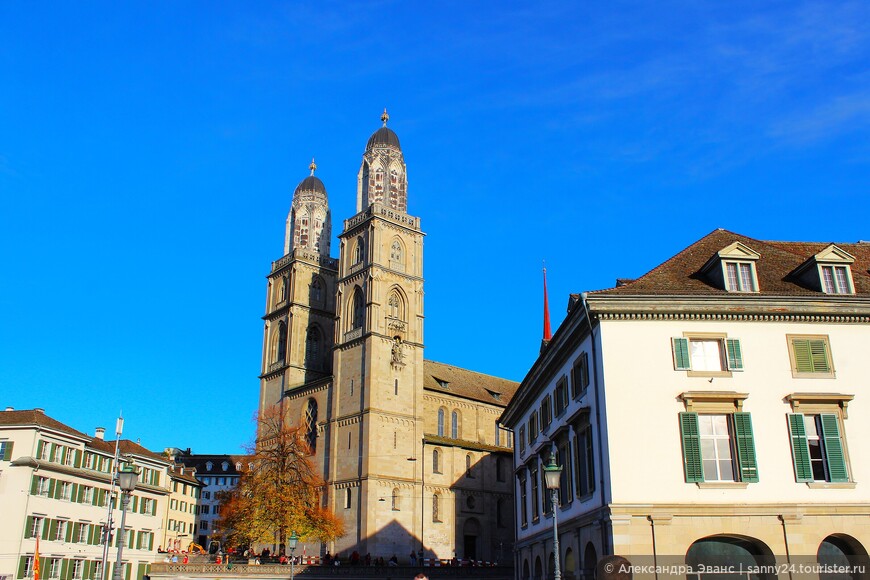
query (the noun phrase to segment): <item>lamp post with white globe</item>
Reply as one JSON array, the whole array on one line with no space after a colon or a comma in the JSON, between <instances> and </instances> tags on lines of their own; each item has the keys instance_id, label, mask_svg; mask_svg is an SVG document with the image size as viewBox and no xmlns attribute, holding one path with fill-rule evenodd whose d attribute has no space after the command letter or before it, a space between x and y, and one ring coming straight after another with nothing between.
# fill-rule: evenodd
<instances>
[{"instance_id":1,"label":"lamp post with white globe","mask_svg":"<svg viewBox=\"0 0 870 580\"><path fill-rule=\"evenodd\" d=\"M127 509L130 501L130 494L135 489L139 473L138 469L134 466L125 466L118 471L118 484L122 492L122 511L121 522L119 530L117 558L116 565L113 576L113 580L122 580L122 554L125 541L125 521Z\"/></svg>"}]
</instances>

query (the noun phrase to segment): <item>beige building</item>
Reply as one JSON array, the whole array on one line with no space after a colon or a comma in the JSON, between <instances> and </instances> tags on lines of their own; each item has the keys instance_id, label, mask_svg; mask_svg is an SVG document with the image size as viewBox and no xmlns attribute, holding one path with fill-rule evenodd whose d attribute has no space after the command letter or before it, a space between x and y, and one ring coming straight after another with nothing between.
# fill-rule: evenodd
<instances>
[{"instance_id":1,"label":"beige building","mask_svg":"<svg viewBox=\"0 0 870 580\"><path fill-rule=\"evenodd\" d=\"M202 484L194 475L196 469L171 463L167 472L169 493L159 546L166 551L186 551L191 541L196 541L196 521L200 510L199 501Z\"/></svg>"},{"instance_id":2,"label":"beige building","mask_svg":"<svg viewBox=\"0 0 870 580\"><path fill-rule=\"evenodd\" d=\"M525 580L554 574L557 553L564 579L590 575L602 555L618 554L638 564L780 564L780 577L819 577L819 570L800 576L815 564L866 564L870 535L870 369L870 242L840 244L762 241L718 229L636 280L619 280L615 288L571 296L567 317L533 366L502 418L516 432L517 576ZM558 506L559 551L554 550L553 515L542 474L554 447L562 472ZM866 569L840 577L866 577Z\"/></svg>"},{"instance_id":3,"label":"beige building","mask_svg":"<svg viewBox=\"0 0 870 580\"><path fill-rule=\"evenodd\" d=\"M110 503L114 506L114 533L108 560L111 564L107 573L112 574L115 566L121 516L119 490L112 498L111 479L115 469L114 455L115 443L104 440L104 429L97 428L95 436L85 434L46 415L42 409L16 411L8 409L0 413L0 502L3 520L0 526L0 579L28 578L33 575L37 538L39 542L41 578L49 580L100 580L103 554L102 537ZM166 460L131 441L122 440L119 447L122 459L135 465L140 469L139 481L131 496L124 528L123 580L142 580L154 558L161 537L168 496Z\"/></svg>"},{"instance_id":4,"label":"beige building","mask_svg":"<svg viewBox=\"0 0 870 580\"><path fill-rule=\"evenodd\" d=\"M313 172L296 187L287 223L283 257L272 263L268 284L260 400L260 411L279 405L291 422L302 426L317 466L327 484L324 502L345 521L347 534L330 546L304 545L307 554L331 551L346 556L353 551L388 558L394 554L406 563L412 550L436 558L504 559L513 548L511 481L506 475L510 441L497 426L498 417L516 389L516 383L424 360L423 237L420 219L409 213L406 167L397 135L386 126L386 112L383 125L368 140L357 179L357 214L344 221L338 258L330 257L331 218L325 185Z\"/></svg>"}]
</instances>

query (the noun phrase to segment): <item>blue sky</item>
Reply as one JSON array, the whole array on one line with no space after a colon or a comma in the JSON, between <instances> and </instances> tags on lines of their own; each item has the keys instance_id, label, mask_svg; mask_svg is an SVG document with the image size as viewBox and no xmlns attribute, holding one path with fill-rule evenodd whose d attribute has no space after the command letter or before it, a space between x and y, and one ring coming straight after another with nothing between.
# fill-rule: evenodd
<instances>
[{"instance_id":1,"label":"blue sky","mask_svg":"<svg viewBox=\"0 0 870 580\"><path fill-rule=\"evenodd\" d=\"M541 264L546 260L554 329L562 319L569 293L612 286L616 277L637 277L718 226L761 239L847 242L870 238L870 27L870 3L856 2L643 2L134 2L42 3L5 0L0 8L0 406L39 408L80 430L111 426L120 408L126 417L125 435L157 451L167 446L192 447L195 452L236 452L252 435L258 389L266 274L283 249L284 225L293 190L315 155L330 197L335 235L355 210L356 176L366 141L387 106L409 166L409 212L421 217L425 233L426 358L520 381L536 357L541 336Z\"/></svg>"}]
</instances>

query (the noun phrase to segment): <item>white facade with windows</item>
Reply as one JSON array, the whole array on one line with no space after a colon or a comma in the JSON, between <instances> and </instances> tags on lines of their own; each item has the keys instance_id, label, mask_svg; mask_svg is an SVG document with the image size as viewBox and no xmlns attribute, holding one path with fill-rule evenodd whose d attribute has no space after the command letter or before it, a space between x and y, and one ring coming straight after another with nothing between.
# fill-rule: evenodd
<instances>
[{"instance_id":1,"label":"white facade with windows","mask_svg":"<svg viewBox=\"0 0 870 580\"><path fill-rule=\"evenodd\" d=\"M0 578L29 578L33 575L36 546L38 537L41 578L64 580L97 580L101 579L102 537L110 502L114 507L114 532L108 574L113 572L121 518L119 490L111 497L111 475L114 471L114 442L103 441L103 430L98 430L96 436L86 435L48 416L40 409L21 411L8 409L0 413L0 502L3 520L0 526ZM131 496L126 518L124 536L124 580L142 580L155 556L167 501L166 473L168 462L130 441L122 440L120 446L122 458L140 468L140 480Z\"/></svg>"},{"instance_id":2,"label":"white facade with windows","mask_svg":"<svg viewBox=\"0 0 870 580\"><path fill-rule=\"evenodd\" d=\"M590 574L602 555L618 554L645 563L679 560L697 564L710 554L759 562L865 562L870 541L870 460L870 357L870 244L821 244L758 241L719 229L637 280L621 281L616 288L571 297L568 316L528 374L502 419L518 436L515 456L518 533L517 577L540 578L553 573L553 519L541 472L554 446L563 471L559 505L560 563L566 579ZM839 284L826 279L827 266L846 268Z\"/></svg>"}]
</instances>

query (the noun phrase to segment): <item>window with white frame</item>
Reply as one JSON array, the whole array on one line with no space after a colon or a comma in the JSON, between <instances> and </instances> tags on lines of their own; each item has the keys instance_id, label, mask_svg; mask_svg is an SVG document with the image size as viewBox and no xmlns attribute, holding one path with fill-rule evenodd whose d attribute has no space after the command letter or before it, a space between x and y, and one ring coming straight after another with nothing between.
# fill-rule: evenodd
<instances>
[{"instance_id":1,"label":"window with white frame","mask_svg":"<svg viewBox=\"0 0 870 580\"><path fill-rule=\"evenodd\" d=\"M48 496L49 492L50 484L49 478L38 476L37 485L36 491L38 495L44 496Z\"/></svg>"},{"instance_id":2,"label":"window with white frame","mask_svg":"<svg viewBox=\"0 0 870 580\"><path fill-rule=\"evenodd\" d=\"M59 578L60 576L62 558L52 558L49 563L48 578Z\"/></svg>"},{"instance_id":3,"label":"window with white frame","mask_svg":"<svg viewBox=\"0 0 870 580\"><path fill-rule=\"evenodd\" d=\"M88 543L88 524L84 523L79 523L78 526L76 541L78 543Z\"/></svg>"},{"instance_id":4,"label":"window with white frame","mask_svg":"<svg viewBox=\"0 0 870 580\"><path fill-rule=\"evenodd\" d=\"M797 393L787 396L795 412L788 414L788 424L796 481L810 484L814 482L824 482L836 484L847 484L851 482L845 438L845 422L847 405L853 399L852 395L825 393Z\"/></svg>"},{"instance_id":5,"label":"window with white frame","mask_svg":"<svg viewBox=\"0 0 870 580\"><path fill-rule=\"evenodd\" d=\"M84 565L84 560L77 559L73 561L73 578L77 579L81 579L83 577Z\"/></svg>"},{"instance_id":6,"label":"window with white frame","mask_svg":"<svg viewBox=\"0 0 870 580\"><path fill-rule=\"evenodd\" d=\"M94 498L94 488L90 486L82 486L80 489L81 498L81 502L87 504L93 504Z\"/></svg>"},{"instance_id":7,"label":"window with white frame","mask_svg":"<svg viewBox=\"0 0 870 580\"><path fill-rule=\"evenodd\" d=\"M828 294L853 294L850 276L849 266L821 265L820 269L822 280L823 291Z\"/></svg>"},{"instance_id":8,"label":"window with white frame","mask_svg":"<svg viewBox=\"0 0 870 580\"><path fill-rule=\"evenodd\" d=\"M62 520L57 522L56 532L55 535L54 540L63 542L65 539L69 523L70 522Z\"/></svg>"},{"instance_id":9,"label":"window with white frame","mask_svg":"<svg viewBox=\"0 0 870 580\"><path fill-rule=\"evenodd\" d=\"M746 398L745 394L715 392L682 393L681 397L686 403L687 411L679 414L685 478L687 483L721 482L759 482L751 417L750 413L742 411L742 401Z\"/></svg>"},{"instance_id":10,"label":"window with white frame","mask_svg":"<svg viewBox=\"0 0 870 580\"><path fill-rule=\"evenodd\" d=\"M672 338L672 348L674 369L690 371L692 373L708 374L713 373L717 376L726 376L733 371L742 371L744 367L740 340L736 338L729 338L725 335L710 333L695 333L684 336Z\"/></svg>"},{"instance_id":11,"label":"window with white frame","mask_svg":"<svg viewBox=\"0 0 870 580\"><path fill-rule=\"evenodd\" d=\"M757 292L757 287L754 262L725 261L724 264L726 280L726 289L730 292Z\"/></svg>"},{"instance_id":12,"label":"window with white frame","mask_svg":"<svg viewBox=\"0 0 870 580\"><path fill-rule=\"evenodd\" d=\"M24 577L28 577L28 578L33 576L33 570L34 556L25 556L24 570L23 571Z\"/></svg>"},{"instance_id":13,"label":"window with white frame","mask_svg":"<svg viewBox=\"0 0 870 580\"><path fill-rule=\"evenodd\" d=\"M67 447L65 449L64 464L70 466L74 465L75 451L73 448Z\"/></svg>"},{"instance_id":14,"label":"window with white frame","mask_svg":"<svg viewBox=\"0 0 870 580\"><path fill-rule=\"evenodd\" d=\"M60 491L61 499L69 501L71 500L72 488L72 483L68 482L60 482Z\"/></svg>"}]
</instances>

